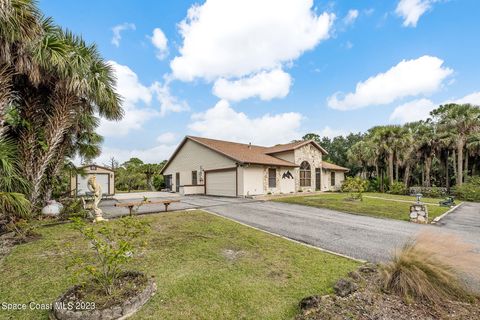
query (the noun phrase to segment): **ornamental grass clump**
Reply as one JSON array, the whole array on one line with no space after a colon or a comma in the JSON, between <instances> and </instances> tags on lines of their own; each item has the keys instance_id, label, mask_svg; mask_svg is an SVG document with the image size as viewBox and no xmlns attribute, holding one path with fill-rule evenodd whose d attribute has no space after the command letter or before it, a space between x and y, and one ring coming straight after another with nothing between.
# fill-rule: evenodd
<instances>
[{"instance_id":1,"label":"ornamental grass clump","mask_svg":"<svg viewBox=\"0 0 480 320\"><path fill-rule=\"evenodd\" d=\"M381 282L384 290L401 296L405 302L424 302L433 305L439 305L448 301L468 301L474 296L462 280L466 277L478 280L480 275L480 255L473 251L473 246L463 242L453 235L426 233L422 233L415 238L407 242L401 249L397 250L389 262L381 265Z\"/></svg>"}]
</instances>

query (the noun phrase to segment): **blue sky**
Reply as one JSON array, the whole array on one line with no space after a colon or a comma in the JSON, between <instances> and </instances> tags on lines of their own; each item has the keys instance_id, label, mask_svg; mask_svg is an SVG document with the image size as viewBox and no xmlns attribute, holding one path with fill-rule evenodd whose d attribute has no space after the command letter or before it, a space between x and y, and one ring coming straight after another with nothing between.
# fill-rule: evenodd
<instances>
[{"instance_id":1,"label":"blue sky","mask_svg":"<svg viewBox=\"0 0 480 320\"><path fill-rule=\"evenodd\" d=\"M99 130L105 138L102 156L95 160L101 164L112 156L123 162L134 155L148 162L159 162L169 156L183 136L188 134L267 145L288 142L309 132L331 136L366 130L373 125L409 122L425 118L436 105L449 101L480 103L480 52L478 15L480 2L473 0L411 0L353 1L265 0L149 1L59 1L43 0L38 3L45 14L53 17L58 24L97 44L101 53L114 67L119 80L118 91L125 99L126 118L118 123L103 122Z\"/></svg>"}]
</instances>

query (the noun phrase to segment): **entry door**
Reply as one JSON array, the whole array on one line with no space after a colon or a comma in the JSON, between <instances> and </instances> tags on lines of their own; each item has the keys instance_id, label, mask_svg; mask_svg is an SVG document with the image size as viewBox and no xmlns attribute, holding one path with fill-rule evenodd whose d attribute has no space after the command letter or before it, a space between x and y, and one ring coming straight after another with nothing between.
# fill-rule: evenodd
<instances>
[{"instance_id":1,"label":"entry door","mask_svg":"<svg viewBox=\"0 0 480 320\"><path fill-rule=\"evenodd\" d=\"M316 168L315 171L315 182L316 190L319 191L321 190L321 168Z\"/></svg>"},{"instance_id":2,"label":"entry door","mask_svg":"<svg viewBox=\"0 0 480 320\"><path fill-rule=\"evenodd\" d=\"M180 182L180 173L178 172L176 173L175 182L176 192L179 192Z\"/></svg>"}]
</instances>

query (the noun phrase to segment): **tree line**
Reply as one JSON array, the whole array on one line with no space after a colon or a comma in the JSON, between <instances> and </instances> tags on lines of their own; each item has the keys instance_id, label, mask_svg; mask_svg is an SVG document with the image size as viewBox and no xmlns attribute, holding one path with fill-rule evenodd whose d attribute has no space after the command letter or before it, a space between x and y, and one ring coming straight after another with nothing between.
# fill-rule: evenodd
<instances>
[{"instance_id":1,"label":"tree line","mask_svg":"<svg viewBox=\"0 0 480 320\"><path fill-rule=\"evenodd\" d=\"M356 133L345 136L339 136L332 139L312 133L306 134L302 139L307 140L312 139L320 143L330 153L324 158L338 164L350 168L349 174L353 176L360 176L365 179L375 179L379 181L379 191L383 191L396 182L402 182L406 188L410 186L420 186L429 187L433 186L450 188L454 184L458 187L462 185L467 178L480 175L480 107L469 104L445 104L432 111L428 120L407 123L403 125L393 125L375 126L363 133Z\"/></svg>"}]
</instances>

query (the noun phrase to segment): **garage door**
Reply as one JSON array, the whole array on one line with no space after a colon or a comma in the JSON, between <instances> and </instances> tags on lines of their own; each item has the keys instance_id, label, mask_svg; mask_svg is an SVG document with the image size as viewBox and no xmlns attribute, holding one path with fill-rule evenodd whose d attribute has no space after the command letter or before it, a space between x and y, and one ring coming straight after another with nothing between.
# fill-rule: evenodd
<instances>
[{"instance_id":1,"label":"garage door","mask_svg":"<svg viewBox=\"0 0 480 320\"><path fill-rule=\"evenodd\" d=\"M206 172L206 194L209 195L225 196L229 196L236 197L236 170L228 170L230 171Z\"/></svg>"},{"instance_id":2,"label":"garage door","mask_svg":"<svg viewBox=\"0 0 480 320\"><path fill-rule=\"evenodd\" d=\"M78 174L77 179L77 195L85 195L86 192L90 192L88 189L87 185L88 179L93 175L88 175L84 177ZM102 194L108 194L109 192L109 186L108 182L109 176L108 174L95 174L97 182L98 183L99 183L102 189Z\"/></svg>"}]
</instances>

